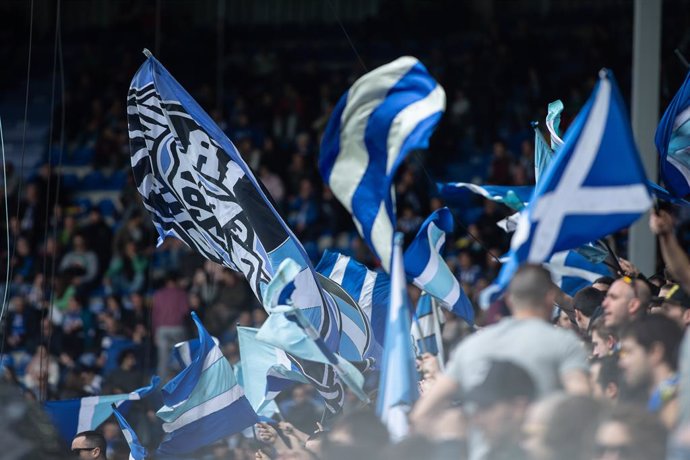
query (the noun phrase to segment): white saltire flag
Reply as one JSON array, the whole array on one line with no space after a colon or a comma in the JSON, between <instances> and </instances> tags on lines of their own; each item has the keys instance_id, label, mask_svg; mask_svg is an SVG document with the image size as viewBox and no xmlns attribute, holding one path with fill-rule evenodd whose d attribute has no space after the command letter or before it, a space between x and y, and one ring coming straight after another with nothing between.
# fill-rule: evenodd
<instances>
[{"instance_id":1,"label":"white saltire flag","mask_svg":"<svg viewBox=\"0 0 690 460\"><path fill-rule=\"evenodd\" d=\"M562 144L537 187L529 205L520 215L517 228L512 239L508 263L502 267L497 284L505 288L520 264L524 262L543 263L555 253L575 248L631 225L651 206L652 202L647 188L645 174L633 137L623 101L610 73L603 70L592 95L569 129Z\"/></svg>"},{"instance_id":2,"label":"white saltire flag","mask_svg":"<svg viewBox=\"0 0 690 460\"><path fill-rule=\"evenodd\" d=\"M391 301L388 313L383 360L379 384L377 411L378 416L388 428L392 440L399 441L409 432L408 414L411 407L418 397L418 382L412 340L410 333L411 321L411 312L407 290L406 278L403 266L402 245L402 234L396 234L391 275Z\"/></svg>"},{"instance_id":3,"label":"white saltire flag","mask_svg":"<svg viewBox=\"0 0 690 460\"><path fill-rule=\"evenodd\" d=\"M427 147L429 139L445 108L445 92L416 58L402 57L361 76L341 98L334 109L323 136L319 161L320 173L337 198L351 214L358 231L380 259L384 270L390 270L393 235L396 224L393 181L398 168L410 151Z\"/></svg>"}]
</instances>

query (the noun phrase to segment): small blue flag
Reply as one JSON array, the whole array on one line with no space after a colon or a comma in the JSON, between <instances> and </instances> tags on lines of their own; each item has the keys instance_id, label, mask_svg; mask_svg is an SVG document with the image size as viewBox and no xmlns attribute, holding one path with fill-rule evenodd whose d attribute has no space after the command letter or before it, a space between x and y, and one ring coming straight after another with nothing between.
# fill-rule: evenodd
<instances>
[{"instance_id":1,"label":"small blue flag","mask_svg":"<svg viewBox=\"0 0 690 460\"><path fill-rule=\"evenodd\" d=\"M146 449L141 445L137 436L122 414L116 409L115 405L112 405L113 414L114 414L119 424L130 449L129 460L144 460L147 455Z\"/></svg>"},{"instance_id":2,"label":"small blue flag","mask_svg":"<svg viewBox=\"0 0 690 460\"><path fill-rule=\"evenodd\" d=\"M690 71L685 80L666 110L658 126L655 137L655 144L659 153L661 166L660 171L665 184L670 192L676 197L682 198L690 193Z\"/></svg>"}]
</instances>

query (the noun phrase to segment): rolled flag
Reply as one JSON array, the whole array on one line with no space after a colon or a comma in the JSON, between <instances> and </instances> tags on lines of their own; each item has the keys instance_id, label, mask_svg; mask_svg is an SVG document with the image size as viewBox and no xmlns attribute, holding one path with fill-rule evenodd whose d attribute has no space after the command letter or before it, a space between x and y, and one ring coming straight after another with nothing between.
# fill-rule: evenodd
<instances>
[{"instance_id":1,"label":"rolled flag","mask_svg":"<svg viewBox=\"0 0 690 460\"><path fill-rule=\"evenodd\" d=\"M171 380L162 389L164 406L157 411L156 415L164 422L162 426L165 436L157 450L157 455L177 455L188 454L225 437L241 431L257 422L258 418L244 394L242 387L237 383L232 367L201 323L196 314L192 311L192 317L199 333L199 346L190 364Z\"/></svg>"},{"instance_id":2,"label":"rolled flag","mask_svg":"<svg viewBox=\"0 0 690 460\"><path fill-rule=\"evenodd\" d=\"M659 153L661 166L660 172L668 191L677 198L682 198L690 193L690 72L688 72L684 82L667 108L657 128L655 136L655 144Z\"/></svg>"},{"instance_id":3,"label":"rolled flag","mask_svg":"<svg viewBox=\"0 0 690 460\"><path fill-rule=\"evenodd\" d=\"M409 431L408 414L411 407L418 397L418 381L410 329L411 328L409 299L407 293L407 286L403 264L402 249L402 234L396 234L391 275L391 302L388 312L384 352L378 391L377 412L378 416L388 428L392 440L398 441L405 437Z\"/></svg>"},{"instance_id":4,"label":"rolled flag","mask_svg":"<svg viewBox=\"0 0 690 460\"><path fill-rule=\"evenodd\" d=\"M571 126L544 177L536 187L533 197L527 208L521 212L517 228L512 238L509 260L501 269L497 284L505 288L520 264L524 262L543 263L555 253L575 248L631 225L652 205L651 198L647 189L645 173L632 134L624 104L610 72L602 71L592 95Z\"/></svg>"},{"instance_id":5,"label":"rolled flag","mask_svg":"<svg viewBox=\"0 0 690 460\"><path fill-rule=\"evenodd\" d=\"M452 233L454 224L452 215L449 209L444 207L437 210L428 217L420 228L415 238L405 252L404 261L406 274L413 284L434 297L440 301L443 307L460 317L470 324L474 323L474 311L471 303L460 284L451 271L441 253L446 240L446 233Z\"/></svg>"},{"instance_id":6,"label":"rolled flag","mask_svg":"<svg viewBox=\"0 0 690 460\"><path fill-rule=\"evenodd\" d=\"M130 449L129 460L144 460L147 455L146 449L141 445L137 436L122 414L117 409L113 403L112 409L115 416L122 431L124 437Z\"/></svg>"},{"instance_id":7,"label":"rolled flag","mask_svg":"<svg viewBox=\"0 0 690 460\"><path fill-rule=\"evenodd\" d=\"M307 379L303 376L284 351L257 339L258 329L246 327L237 327L241 365L245 393L248 400L258 415L270 417L279 410L272 400L279 394L276 387L281 391L299 382L308 383Z\"/></svg>"},{"instance_id":8,"label":"rolled flag","mask_svg":"<svg viewBox=\"0 0 690 460\"><path fill-rule=\"evenodd\" d=\"M128 410L129 403L144 398L156 389L160 381L158 377L154 375L149 386L140 388L128 394L94 396L76 399L56 401L48 401L44 403L44 408L55 425L62 438L65 442L70 443L76 434L83 431L95 430L113 414L112 405L114 404L122 410Z\"/></svg>"},{"instance_id":9,"label":"rolled flag","mask_svg":"<svg viewBox=\"0 0 690 460\"><path fill-rule=\"evenodd\" d=\"M546 121L546 125L551 137L551 149L555 150L565 143L561 137L560 128L561 114L564 108L562 101L557 100L548 104L548 109Z\"/></svg>"},{"instance_id":10,"label":"rolled flag","mask_svg":"<svg viewBox=\"0 0 690 460\"><path fill-rule=\"evenodd\" d=\"M127 100L128 123L134 181L159 235L159 245L167 236L180 239L199 254L212 261L243 273L255 295L262 301L263 289L270 281L280 262L288 257L296 261L305 273L302 278L302 289L294 294L308 298L297 304L313 307L306 314L329 346L337 346L340 326L334 302L322 292L304 248L274 208L263 189L232 143L215 123L156 59L149 55L132 79Z\"/></svg>"},{"instance_id":11,"label":"rolled flag","mask_svg":"<svg viewBox=\"0 0 690 460\"><path fill-rule=\"evenodd\" d=\"M451 200L460 196L467 191L480 195L489 200L504 204L514 210L519 211L523 209L529 201L534 190L534 186L514 186L482 185L460 182L454 183L443 183L437 185L440 194L444 199Z\"/></svg>"},{"instance_id":12,"label":"rolled flag","mask_svg":"<svg viewBox=\"0 0 690 460\"><path fill-rule=\"evenodd\" d=\"M337 198L351 214L359 232L381 261L383 269L389 272L394 229L396 224L393 183L397 169L411 150L426 148L430 137L445 108L445 92L416 58L402 57L364 75L356 81L335 106L322 139L319 166L320 173Z\"/></svg>"}]
</instances>

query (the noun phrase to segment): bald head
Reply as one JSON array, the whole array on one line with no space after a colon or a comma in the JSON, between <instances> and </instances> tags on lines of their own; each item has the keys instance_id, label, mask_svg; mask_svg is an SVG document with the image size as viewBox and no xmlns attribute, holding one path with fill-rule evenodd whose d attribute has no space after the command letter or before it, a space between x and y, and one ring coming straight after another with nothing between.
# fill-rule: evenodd
<instances>
[{"instance_id":1,"label":"bald head","mask_svg":"<svg viewBox=\"0 0 690 460\"><path fill-rule=\"evenodd\" d=\"M522 311L532 311L542 313L550 314L555 297L555 289L550 274L546 269L539 265L531 264L525 264L518 269L513 278L509 286L508 293L509 306L513 312Z\"/></svg>"},{"instance_id":2,"label":"bald head","mask_svg":"<svg viewBox=\"0 0 690 460\"><path fill-rule=\"evenodd\" d=\"M607 327L617 329L627 324L635 318L644 314L651 300L651 290L643 280L626 278L617 279L611 286L607 293L603 303L605 323Z\"/></svg>"}]
</instances>

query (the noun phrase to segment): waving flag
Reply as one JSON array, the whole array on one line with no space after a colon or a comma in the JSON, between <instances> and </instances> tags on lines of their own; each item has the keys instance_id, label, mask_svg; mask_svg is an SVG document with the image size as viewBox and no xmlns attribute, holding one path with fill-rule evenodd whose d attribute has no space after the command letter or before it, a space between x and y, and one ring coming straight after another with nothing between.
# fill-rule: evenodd
<instances>
[{"instance_id":1,"label":"waving flag","mask_svg":"<svg viewBox=\"0 0 690 460\"><path fill-rule=\"evenodd\" d=\"M352 215L358 231L380 259L385 270L389 270L394 229L396 225L393 180L399 166L412 149L427 148L429 139L445 108L445 93L420 62L412 57L402 57L362 76L339 100L328 123L322 140L319 167L322 177L338 199Z\"/></svg>"},{"instance_id":2,"label":"waving flag","mask_svg":"<svg viewBox=\"0 0 690 460\"><path fill-rule=\"evenodd\" d=\"M602 71L592 95L570 128L543 180L537 184L533 198L529 205L521 214L511 242L510 260L502 269L497 283L502 287L507 286L514 272L522 262L542 263L558 252L574 248L607 235L631 224L652 205L646 186L646 179L622 100L614 81L607 71Z\"/></svg>"},{"instance_id":3,"label":"waving flag","mask_svg":"<svg viewBox=\"0 0 690 460\"><path fill-rule=\"evenodd\" d=\"M504 204L517 211L522 210L529 201L534 189L534 186L509 186L487 185L479 185L470 183L459 182L455 183L448 183L438 184L439 194L446 199L451 199L462 196L467 190L480 195L489 200Z\"/></svg>"},{"instance_id":4,"label":"waving flag","mask_svg":"<svg viewBox=\"0 0 690 460\"><path fill-rule=\"evenodd\" d=\"M77 433L96 429L113 414L111 405L115 404L123 409L127 408L130 401L140 400L155 390L159 382L159 378L154 375L149 386L141 388L127 394L96 396L75 399L56 401L48 401L44 403L44 408L57 428L62 438L69 444Z\"/></svg>"},{"instance_id":5,"label":"waving flag","mask_svg":"<svg viewBox=\"0 0 690 460\"><path fill-rule=\"evenodd\" d=\"M258 418L236 380L232 367L201 323L196 314L191 312L199 334L199 346L190 364L162 388L164 406L155 413L164 422L162 426L166 435L156 452L160 455L187 454L230 435L241 431L257 422Z\"/></svg>"},{"instance_id":6,"label":"waving flag","mask_svg":"<svg viewBox=\"0 0 690 460\"><path fill-rule=\"evenodd\" d=\"M661 168L661 175L669 191L678 198L682 198L690 193L690 71L685 80L666 110L658 126L655 137L655 143L660 156Z\"/></svg>"},{"instance_id":7,"label":"waving flag","mask_svg":"<svg viewBox=\"0 0 690 460\"><path fill-rule=\"evenodd\" d=\"M427 352L437 357L440 366L443 371L444 356L443 343L441 333L441 325L444 321L444 317L438 314L433 298L428 294L424 292L419 297L411 329L411 335L413 339L413 344L417 355Z\"/></svg>"},{"instance_id":8,"label":"waving flag","mask_svg":"<svg viewBox=\"0 0 690 460\"><path fill-rule=\"evenodd\" d=\"M546 121L546 125L551 137L551 149L555 150L565 143L561 137L560 126L561 114L564 108L562 101L556 100L548 105L548 111Z\"/></svg>"},{"instance_id":9,"label":"waving flag","mask_svg":"<svg viewBox=\"0 0 690 460\"><path fill-rule=\"evenodd\" d=\"M208 259L243 273L257 297L263 300L263 289L270 280L281 261L288 257L299 263L305 273L301 279L303 288L294 295L305 297L297 302L329 346L337 347L339 325L336 321L335 304L321 291L314 271L302 246L268 200L266 194L232 143L221 130L155 58L149 57L133 78L128 95L127 106L132 168L137 188L159 234L159 244L167 237L178 238Z\"/></svg>"},{"instance_id":10,"label":"waving flag","mask_svg":"<svg viewBox=\"0 0 690 460\"><path fill-rule=\"evenodd\" d=\"M592 284L597 279L603 276L611 276L611 272L607 266L603 263L593 263L575 251L565 251L554 254L548 262L543 264L551 273L553 281L562 291L571 296L581 289Z\"/></svg>"},{"instance_id":11,"label":"waving flag","mask_svg":"<svg viewBox=\"0 0 690 460\"><path fill-rule=\"evenodd\" d=\"M668 191L662 187L652 181L648 181L647 184L649 192L658 199L664 201L672 203L677 205L684 206L690 206L690 202L686 200L673 195Z\"/></svg>"},{"instance_id":12,"label":"waving flag","mask_svg":"<svg viewBox=\"0 0 690 460\"><path fill-rule=\"evenodd\" d=\"M406 274L416 286L438 299L444 307L471 324L474 322L474 311L471 303L460 284L451 271L441 254L446 238L446 233L453 233L453 218L449 209L444 207L439 209L430 215L422 225L413 241L405 252L404 261Z\"/></svg>"},{"instance_id":13,"label":"waving flag","mask_svg":"<svg viewBox=\"0 0 690 460\"><path fill-rule=\"evenodd\" d=\"M553 150L547 143L538 127L538 123L534 121L533 126L535 133L534 159L535 167L535 183L539 183L543 174L553 158L554 154Z\"/></svg>"},{"instance_id":14,"label":"waving flag","mask_svg":"<svg viewBox=\"0 0 690 460\"><path fill-rule=\"evenodd\" d=\"M388 274L371 270L350 257L330 250L326 250L316 268L317 272L327 277L342 287L357 303L369 320L375 343L372 347L375 352L371 354L380 365L381 350L383 345L386 317L390 295L390 278Z\"/></svg>"},{"instance_id":15,"label":"waving flag","mask_svg":"<svg viewBox=\"0 0 690 460\"><path fill-rule=\"evenodd\" d=\"M391 301L388 313L383 361L379 385L377 412L383 423L387 426L392 439L398 441L407 435L409 428L407 415L412 405L418 397L417 382L417 374L410 331L411 326L409 300L407 294L407 287L403 265L402 246L402 234L396 234L391 273Z\"/></svg>"},{"instance_id":16,"label":"waving flag","mask_svg":"<svg viewBox=\"0 0 690 460\"><path fill-rule=\"evenodd\" d=\"M137 436L122 414L117 409L113 404L112 409L114 414L130 449L129 460L144 460L147 455L146 449L141 445Z\"/></svg>"},{"instance_id":17,"label":"waving flag","mask_svg":"<svg viewBox=\"0 0 690 460\"><path fill-rule=\"evenodd\" d=\"M278 410L273 400L278 394L277 389L283 390L293 385L297 382L308 383L284 351L257 339L256 336L258 329L246 327L237 327L244 388L247 398L257 414L270 417Z\"/></svg>"}]
</instances>

